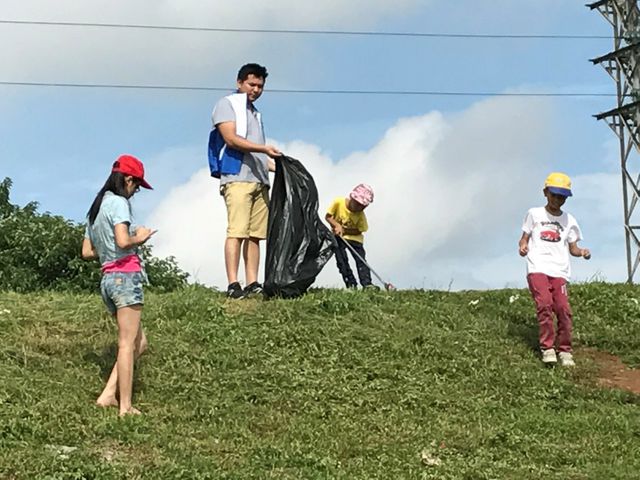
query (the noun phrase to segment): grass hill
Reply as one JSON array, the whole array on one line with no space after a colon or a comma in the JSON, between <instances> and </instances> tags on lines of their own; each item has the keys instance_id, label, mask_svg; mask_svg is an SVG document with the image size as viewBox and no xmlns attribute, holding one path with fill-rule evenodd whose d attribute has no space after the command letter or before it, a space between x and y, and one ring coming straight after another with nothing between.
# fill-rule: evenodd
<instances>
[{"instance_id":1,"label":"grass hill","mask_svg":"<svg viewBox=\"0 0 640 480\"><path fill-rule=\"evenodd\" d=\"M640 397L630 392L597 386L598 366L588 353L596 349L616 354L633 367L640 364L640 308L637 287L594 283L571 287L578 366L572 370L542 367L535 350L537 330L533 304L525 290L447 293L438 291L359 292L320 289L296 300L258 300L228 301L219 293L195 286L172 294L148 294L143 321L151 346L137 366L133 402L145 415L118 419L116 409L101 409L92 405L115 359L116 325L105 312L98 295L0 293L0 478L8 479L457 479L640 479Z\"/></svg>"}]
</instances>

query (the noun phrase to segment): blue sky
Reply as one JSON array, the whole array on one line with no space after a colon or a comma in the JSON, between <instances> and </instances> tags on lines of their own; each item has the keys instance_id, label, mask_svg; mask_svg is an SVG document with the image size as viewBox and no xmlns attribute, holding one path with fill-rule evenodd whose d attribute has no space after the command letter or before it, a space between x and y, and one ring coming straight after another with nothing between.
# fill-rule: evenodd
<instances>
[{"instance_id":1,"label":"blue sky","mask_svg":"<svg viewBox=\"0 0 640 480\"><path fill-rule=\"evenodd\" d=\"M401 287L490 288L524 284L524 264L514 249L525 209L542 203L540 188L546 172L560 169L574 177L576 195L565 207L577 216L595 258L590 262L576 262L575 276L578 281L598 276L616 281L624 280L624 253L619 169L614 134L591 116L614 106L615 98L495 98L434 96L331 95L266 93L257 104L264 114L267 136L310 166L325 204L361 180L374 184L378 196L370 209L369 260ZM0 24L0 42L13 47L0 51L0 81L189 85L233 88L238 66L254 60L269 68L268 89L312 89L531 92L541 91L614 93L614 85L604 71L587 60L610 51L611 40L453 39L157 31ZM197 279L220 286L224 278L221 260L225 218L215 181L206 177L206 144L212 106L222 93L0 86L0 175L13 178L12 201L21 204L37 199L42 209L80 221L117 155L128 151L144 160L154 190L134 201L141 220L162 225L155 243L160 254L174 254ZM234 2L166 1L58 1L10 0L3 2L3 20L22 20L160 24L209 27L360 30L420 32L610 35L611 29L602 17L575 0L469 0L327 1L315 6L289 0L244 2L247 11L238 12ZM326 285L339 284L332 264L319 280ZM486 225L491 234L468 224Z\"/></svg>"}]
</instances>

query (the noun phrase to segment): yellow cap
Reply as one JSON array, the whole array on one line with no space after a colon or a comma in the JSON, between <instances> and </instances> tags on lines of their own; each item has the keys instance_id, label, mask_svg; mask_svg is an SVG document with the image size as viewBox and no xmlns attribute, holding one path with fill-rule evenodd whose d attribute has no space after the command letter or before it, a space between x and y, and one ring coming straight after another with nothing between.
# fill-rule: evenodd
<instances>
[{"instance_id":1,"label":"yellow cap","mask_svg":"<svg viewBox=\"0 0 640 480\"><path fill-rule=\"evenodd\" d=\"M546 189L552 193L565 196L572 196L571 187L571 181L570 177L563 173L556 172L549 174L545 181L544 185Z\"/></svg>"}]
</instances>

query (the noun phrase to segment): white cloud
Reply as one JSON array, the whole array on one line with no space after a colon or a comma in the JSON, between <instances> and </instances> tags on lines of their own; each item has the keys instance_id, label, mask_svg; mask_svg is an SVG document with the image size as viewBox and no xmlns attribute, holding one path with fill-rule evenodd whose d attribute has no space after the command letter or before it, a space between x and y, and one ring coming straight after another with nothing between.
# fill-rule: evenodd
<instances>
[{"instance_id":1,"label":"white cloud","mask_svg":"<svg viewBox=\"0 0 640 480\"><path fill-rule=\"evenodd\" d=\"M12 47L0 49L0 59L4 79L21 81L84 82L137 82L149 84L183 83L191 85L233 85L233 78L228 73L247 61L269 62L283 59L281 52L286 50L288 59L310 38L277 35L82 27L6 25L0 27L0 43ZM243 28L362 28L390 15L407 13L420 4L420 0L400 0L390 3L385 0L364 0L309 2L286 0L261 1L251 0L239 3L230 1L204 2L200 0L149 0L132 2L124 0L101 0L80 2L73 0L3 0L3 19L52 21Z\"/></svg>"},{"instance_id":2,"label":"white cloud","mask_svg":"<svg viewBox=\"0 0 640 480\"><path fill-rule=\"evenodd\" d=\"M207 168L195 173L188 182L175 188L171 192L158 206L149 218L148 225L159 230L153 241L155 254L163 257L172 255L176 257L182 267L191 274L193 280L222 287L226 286L224 269L223 248L226 226L226 212L223 201L218 193L216 182L210 177Z\"/></svg>"},{"instance_id":3,"label":"white cloud","mask_svg":"<svg viewBox=\"0 0 640 480\"><path fill-rule=\"evenodd\" d=\"M370 226L365 242L368 258L374 269L400 287L437 288L495 288L524 285L525 266L516 249L522 219L527 209L543 203L541 184L552 165L548 151L555 131L552 106L547 100L495 98L477 103L464 112L449 116L434 112L422 116L400 119L371 150L354 153L336 162L323 153L318 146L297 142L280 145L287 154L302 160L314 177L320 193L321 215L333 197L345 195L357 182L368 182L376 192L375 202L367 210ZM217 192L217 183L202 169L186 183L174 188L151 215L149 223L161 231L156 240L156 252L161 255L173 254L199 281L224 287L226 282L222 255L226 224L224 204ZM622 231L614 218L619 200L613 175L599 174L576 177L574 182L576 194L566 206L580 221L594 253L593 259L576 266L576 278L582 281L600 274L611 280L619 279L623 258L618 256L621 235L602 233ZM339 286L340 282L333 260L319 276L318 285ZM604 246L602 252L598 247L600 240Z\"/></svg>"},{"instance_id":4,"label":"white cloud","mask_svg":"<svg viewBox=\"0 0 640 480\"><path fill-rule=\"evenodd\" d=\"M622 187L621 177L620 173L594 173L572 177L574 196L569 199L565 205L566 210L572 213L580 224L584 238L582 246L589 248L592 253L592 259L588 261L573 259L573 277L579 281L586 281L595 277L601 279L613 282L626 281L626 256L624 242Z\"/></svg>"}]
</instances>

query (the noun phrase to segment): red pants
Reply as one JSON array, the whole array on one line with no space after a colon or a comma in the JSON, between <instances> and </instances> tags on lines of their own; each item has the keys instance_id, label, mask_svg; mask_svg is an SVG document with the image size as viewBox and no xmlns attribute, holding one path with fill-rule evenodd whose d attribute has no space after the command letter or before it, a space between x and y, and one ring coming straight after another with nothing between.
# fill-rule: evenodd
<instances>
[{"instance_id":1,"label":"red pants","mask_svg":"<svg viewBox=\"0 0 640 480\"><path fill-rule=\"evenodd\" d=\"M558 352L572 352L572 314L568 299L566 280L562 278L551 277L541 273L532 273L527 276L528 285L536 305L537 317L539 324L539 343L542 350L554 348L556 341L556 337L554 329L554 311L558 322L557 334Z\"/></svg>"}]
</instances>

